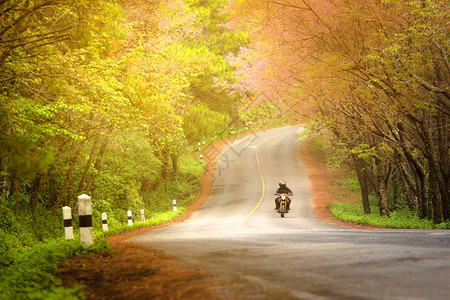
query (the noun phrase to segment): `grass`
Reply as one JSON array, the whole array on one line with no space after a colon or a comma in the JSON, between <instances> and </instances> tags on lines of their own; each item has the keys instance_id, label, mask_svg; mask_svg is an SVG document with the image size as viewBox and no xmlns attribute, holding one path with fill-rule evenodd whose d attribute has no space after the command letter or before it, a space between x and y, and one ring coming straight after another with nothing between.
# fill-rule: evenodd
<instances>
[{"instance_id":1,"label":"grass","mask_svg":"<svg viewBox=\"0 0 450 300\"><path fill-rule=\"evenodd\" d=\"M179 172L173 175L166 187L160 186L156 189L145 199L136 201L128 204L133 213L134 225L128 226L126 209L113 205L106 199L97 199L92 202L94 235L94 246L85 248L79 242L78 218L76 212L72 212L72 217L74 229L74 240L65 240L63 236L62 218L60 214L55 218L49 216L50 212L43 210L42 215L35 212L21 215L16 215L0 201L0 300L19 299L61 299L68 300L85 298L81 290L83 286L76 286L71 289L63 289L61 280L53 276L60 263L69 258L106 252L111 249L107 238L112 235L139 228L155 226L172 220L184 214L189 206L198 195L200 180L206 166L199 162L197 156L186 153L180 157ZM108 219L108 231L103 233L101 219L101 212L106 212ZM139 209L145 206L146 222L135 221L140 219ZM177 211L173 212L172 199L177 199ZM37 227L39 236L33 231ZM147 200L151 205L144 205Z\"/></svg>"},{"instance_id":2,"label":"grass","mask_svg":"<svg viewBox=\"0 0 450 300\"><path fill-rule=\"evenodd\" d=\"M108 246L104 239L97 242L96 246L86 249L81 246L79 242L74 240L68 241L61 239L53 239L46 242L40 243L32 247L24 247L16 249L13 264L7 267L2 268L0 274L0 299L85 299L80 291L81 285L71 289L65 289L61 287L61 281L51 275L56 271L58 263L65 259L78 255L85 255L95 252L102 252L108 249Z\"/></svg>"},{"instance_id":3,"label":"grass","mask_svg":"<svg viewBox=\"0 0 450 300\"><path fill-rule=\"evenodd\" d=\"M432 220L424 219L419 218L416 212L412 212L407 207L400 210L393 211L390 213L390 217L379 215L379 209L376 205L371 207L371 213L369 214L364 213L362 205L358 205L345 203L335 202L332 207L332 212L335 217L344 221L359 224L381 227L387 228L406 229L450 229L450 222L444 222L440 224L434 224Z\"/></svg>"},{"instance_id":4,"label":"grass","mask_svg":"<svg viewBox=\"0 0 450 300\"><path fill-rule=\"evenodd\" d=\"M0 266L0 299L63 299L67 300L76 299L85 299L81 291L82 286L77 286L71 289L66 289L62 287L62 281L52 275L57 269L59 263L66 259L77 256L90 255L94 253L101 253L111 250L110 246L107 240L108 236L135 229L145 227L155 226L172 220L180 216L186 211L186 207L178 207L177 212L171 211L161 212L152 214L152 217L144 222L134 222L132 226L125 224L110 226L108 231L104 232L98 229L94 231L94 246L85 248L79 243L79 235L75 233L74 240L65 240L64 238L52 239L35 245L31 247L23 247L15 248L11 254L12 260L9 265Z\"/></svg>"},{"instance_id":5,"label":"grass","mask_svg":"<svg viewBox=\"0 0 450 300\"><path fill-rule=\"evenodd\" d=\"M63 289L61 280L53 276L61 262L72 257L106 252L110 250L108 236L139 228L155 226L173 220L186 212L187 207L198 194L199 180L205 167L187 155L183 158L182 169L169 184L168 191L162 191L154 195L155 199L161 200L162 204L153 211L146 209L146 222L133 221L133 225L128 226L126 210L114 207L107 201L99 200L93 201L93 208L94 246L85 248L79 243L79 235L77 213L72 214L74 230L74 240L65 240L63 236L62 219L50 217L48 212L41 215L34 213L34 220L30 219L30 214L16 215L8 208L0 204L0 300L7 299L61 299L68 300L85 298L81 291L82 286L77 286L71 289ZM109 229L106 233L102 231L101 218L101 212L107 212ZM35 236L32 226L47 226L42 228L43 236ZM131 206L134 220L140 220L139 209ZM177 212L173 211L172 202L175 197L178 201ZM168 199L159 199L160 195L166 195Z\"/></svg>"},{"instance_id":6,"label":"grass","mask_svg":"<svg viewBox=\"0 0 450 300\"><path fill-rule=\"evenodd\" d=\"M371 213L365 215L361 201L361 192L358 180L350 167L343 163L341 163L338 167L334 166L334 171L328 170L333 175L328 176L329 189L336 201L330 207L333 216L341 220L357 224L367 225L385 228L424 229L450 229L450 221L444 222L440 224L434 224L432 220L424 219L420 219L417 212L409 210L407 207L401 207L390 212L390 217L379 215L378 201L373 194L369 195L369 199L371 206ZM311 143L309 150L320 162L329 166L331 161L329 158L335 156L323 137L317 135ZM341 162L344 160L337 158L336 160Z\"/></svg>"}]
</instances>

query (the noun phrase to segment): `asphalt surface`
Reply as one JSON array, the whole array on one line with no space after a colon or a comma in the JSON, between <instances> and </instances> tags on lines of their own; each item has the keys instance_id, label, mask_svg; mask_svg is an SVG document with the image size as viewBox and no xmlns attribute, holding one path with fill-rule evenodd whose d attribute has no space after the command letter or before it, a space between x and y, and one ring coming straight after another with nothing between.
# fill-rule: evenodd
<instances>
[{"instance_id":1,"label":"asphalt surface","mask_svg":"<svg viewBox=\"0 0 450 300\"><path fill-rule=\"evenodd\" d=\"M161 249L192 267L209 271L216 283L211 285L223 299L450 299L450 231L428 230L366 230L340 226L322 222L314 217L310 184L299 155L301 144L296 137L302 128L290 126L253 134L237 140L225 147L219 156L213 190L203 206L184 222L136 236L131 241L153 248ZM293 191L291 212L283 218L274 211L274 193L280 180L284 180Z\"/></svg>"}]
</instances>

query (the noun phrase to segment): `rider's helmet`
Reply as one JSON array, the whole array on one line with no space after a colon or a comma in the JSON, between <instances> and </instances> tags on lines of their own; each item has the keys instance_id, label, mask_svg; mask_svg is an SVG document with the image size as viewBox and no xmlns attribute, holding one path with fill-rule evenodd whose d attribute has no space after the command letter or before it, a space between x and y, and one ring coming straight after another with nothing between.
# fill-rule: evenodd
<instances>
[{"instance_id":1,"label":"rider's helmet","mask_svg":"<svg viewBox=\"0 0 450 300\"><path fill-rule=\"evenodd\" d=\"M284 181L280 181L279 183L279 187L282 188L286 188L286 183Z\"/></svg>"}]
</instances>

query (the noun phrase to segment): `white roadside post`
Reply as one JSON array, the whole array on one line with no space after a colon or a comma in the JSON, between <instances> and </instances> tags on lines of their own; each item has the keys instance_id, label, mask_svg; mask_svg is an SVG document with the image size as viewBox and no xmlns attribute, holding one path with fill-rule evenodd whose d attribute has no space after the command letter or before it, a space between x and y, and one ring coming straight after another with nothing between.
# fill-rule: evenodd
<instances>
[{"instance_id":1,"label":"white roadside post","mask_svg":"<svg viewBox=\"0 0 450 300\"><path fill-rule=\"evenodd\" d=\"M85 194L83 194L77 197L78 203L79 222L80 238L80 242L86 247L94 245L93 233L92 220L92 210L91 197Z\"/></svg>"},{"instance_id":2,"label":"white roadside post","mask_svg":"<svg viewBox=\"0 0 450 300\"><path fill-rule=\"evenodd\" d=\"M102 227L103 231L106 231L104 232L108 231L107 216L107 214L106 213L102 213Z\"/></svg>"},{"instance_id":3,"label":"white roadside post","mask_svg":"<svg viewBox=\"0 0 450 300\"><path fill-rule=\"evenodd\" d=\"M145 222L145 213L144 209L141 209L140 212L140 216L141 222Z\"/></svg>"},{"instance_id":4,"label":"white roadside post","mask_svg":"<svg viewBox=\"0 0 450 300\"><path fill-rule=\"evenodd\" d=\"M198 142L198 151L201 151L201 144L202 143Z\"/></svg>"},{"instance_id":5,"label":"white roadside post","mask_svg":"<svg viewBox=\"0 0 450 300\"><path fill-rule=\"evenodd\" d=\"M127 211L128 221L128 225L131 226L133 225L132 214L131 210L129 210Z\"/></svg>"},{"instance_id":6,"label":"white roadside post","mask_svg":"<svg viewBox=\"0 0 450 300\"><path fill-rule=\"evenodd\" d=\"M202 164L203 162L203 154L200 154L200 160Z\"/></svg>"},{"instance_id":7,"label":"white roadside post","mask_svg":"<svg viewBox=\"0 0 450 300\"><path fill-rule=\"evenodd\" d=\"M175 199L173 199L173 211L176 212L177 212L177 204Z\"/></svg>"},{"instance_id":8,"label":"white roadside post","mask_svg":"<svg viewBox=\"0 0 450 300\"><path fill-rule=\"evenodd\" d=\"M73 240L73 230L72 219L71 208L67 206L65 206L64 208L63 206L63 211L64 227L65 239L68 240Z\"/></svg>"}]
</instances>

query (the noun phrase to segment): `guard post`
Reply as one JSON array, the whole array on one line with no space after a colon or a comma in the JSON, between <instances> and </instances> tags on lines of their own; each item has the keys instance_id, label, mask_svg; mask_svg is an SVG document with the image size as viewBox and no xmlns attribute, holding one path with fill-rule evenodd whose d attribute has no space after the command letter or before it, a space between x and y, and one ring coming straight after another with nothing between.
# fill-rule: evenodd
<instances>
[{"instance_id":1,"label":"guard post","mask_svg":"<svg viewBox=\"0 0 450 300\"><path fill-rule=\"evenodd\" d=\"M130 210L128 210L127 213L128 221L128 225L131 226L133 225L132 215L132 211Z\"/></svg>"},{"instance_id":2,"label":"guard post","mask_svg":"<svg viewBox=\"0 0 450 300\"><path fill-rule=\"evenodd\" d=\"M73 238L73 230L72 219L71 208L67 206L65 206L64 208L63 206L63 211L64 227L65 239L68 240L72 240Z\"/></svg>"},{"instance_id":3,"label":"guard post","mask_svg":"<svg viewBox=\"0 0 450 300\"><path fill-rule=\"evenodd\" d=\"M173 199L173 211L176 212L177 212L177 204L175 199Z\"/></svg>"},{"instance_id":4,"label":"guard post","mask_svg":"<svg viewBox=\"0 0 450 300\"><path fill-rule=\"evenodd\" d=\"M140 212L140 216L141 222L145 222L145 213L144 209L141 209Z\"/></svg>"},{"instance_id":5,"label":"guard post","mask_svg":"<svg viewBox=\"0 0 450 300\"><path fill-rule=\"evenodd\" d=\"M80 243L87 247L94 245L93 233L92 220L92 210L91 197L85 194L83 194L77 197L78 203L79 222L80 238Z\"/></svg>"},{"instance_id":6,"label":"guard post","mask_svg":"<svg viewBox=\"0 0 450 300\"><path fill-rule=\"evenodd\" d=\"M104 232L108 231L107 216L107 214L106 213L102 213L102 227L103 231L106 231Z\"/></svg>"}]
</instances>

